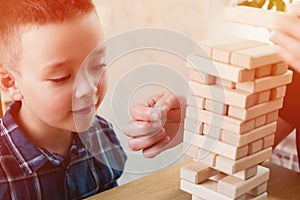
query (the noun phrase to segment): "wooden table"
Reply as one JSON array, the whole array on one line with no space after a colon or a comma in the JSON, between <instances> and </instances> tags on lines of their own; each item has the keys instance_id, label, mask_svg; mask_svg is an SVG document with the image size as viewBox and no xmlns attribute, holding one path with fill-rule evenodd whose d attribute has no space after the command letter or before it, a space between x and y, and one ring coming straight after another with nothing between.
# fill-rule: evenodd
<instances>
[{"instance_id":1,"label":"wooden table","mask_svg":"<svg viewBox=\"0 0 300 200\"><path fill-rule=\"evenodd\" d=\"M187 161L182 163L160 171L134 181L120 186L94 196L90 197L89 200L158 200L191 200L191 195L182 191L179 189L180 185L180 167L184 165L191 161ZM273 200L300 200L300 173L297 173L271 163L266 162L263 165L271 169L270 179L268 182L268 199Z\"/></svg>"}]
</instances>

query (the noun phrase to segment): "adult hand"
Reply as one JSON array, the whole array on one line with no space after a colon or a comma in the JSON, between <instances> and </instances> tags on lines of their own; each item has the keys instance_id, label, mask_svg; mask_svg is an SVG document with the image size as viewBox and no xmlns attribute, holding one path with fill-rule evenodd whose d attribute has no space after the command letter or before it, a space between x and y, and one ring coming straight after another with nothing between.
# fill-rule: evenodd
<instances>
[{"instance_id":1,"label":"adult hand","mask_svg":"<svg viewBox=\"0 0 300 200\"><path fill-rule=\"evenodd\" d=\"M132 120L127 123L124 128L124 132L127 136L131 137L128 143L131 150L136 151L142 150L143 154L146 158L150 158L154 157L164 150L171 147L176 145L182 142L183 136L183 123L181 123L184 118L185 114L185 99L181 96L177 96L168 92L159 94L149 97L143 101L136 104L131 108L131 114Z\"/></svg>"},{"instance_id":2,"label":"adult hand","mask_svg":"<svg viewBox=\"0 0 300 200\"><path fill-rule=\"evenodd\" d=\"M272 31L271 36L271 41L280 46L282 51L281 52L282 57L293 67L293 69L300 73L300 2L293 4L289 7L288 11L289 10L287 14L277 18L276 23L276 28Z\"/></svg>"}]
</instances>

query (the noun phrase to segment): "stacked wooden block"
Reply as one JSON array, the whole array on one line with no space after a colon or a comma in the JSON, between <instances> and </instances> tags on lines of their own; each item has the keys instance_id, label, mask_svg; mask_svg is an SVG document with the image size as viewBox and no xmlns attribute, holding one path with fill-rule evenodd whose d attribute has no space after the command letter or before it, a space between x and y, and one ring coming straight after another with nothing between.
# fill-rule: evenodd
<instances>
[{"instance_id":1,"label":"stacked wooden block","mask_svg":"<svg viewBox=\"0 0 300 200\"><path fill-rule=\"evenodd\" d=\"M184 143L187 149L186 154L194 158L194 162L181 168L181 189L193 195L193 199L213 200L246 199L267 199L266 187L269 176L269 169L258 165L271 157L278 114L278 110L282 107L287 85L292 82L292 73L279 55L279 49L275 46L260 42L241 39L231 39L226 41L202 42L201 45L207 54L191 55L188 60L190 92L187 101L187 108L185 122Z\"/></svg>"}]
</instances>

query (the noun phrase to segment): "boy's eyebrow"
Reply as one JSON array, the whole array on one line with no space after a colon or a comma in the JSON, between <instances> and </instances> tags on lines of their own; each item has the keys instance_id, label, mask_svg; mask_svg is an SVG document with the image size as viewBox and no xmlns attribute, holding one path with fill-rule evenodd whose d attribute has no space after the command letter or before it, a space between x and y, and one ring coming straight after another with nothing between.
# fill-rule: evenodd
<instances>
[{"instance_id":1,"label":"boy's eyebrow","mask_svg":"<svg viewBox=\"0 0 300 200\"><path fill-rule=\"evenodd\" d=\"M63 67L72 62L69 60L59 60L61 61L57 61L51 62L45 65L44 69L43 67L43 72L48 73L46 72L51 72Z\"/></svg>"}]
</instances>

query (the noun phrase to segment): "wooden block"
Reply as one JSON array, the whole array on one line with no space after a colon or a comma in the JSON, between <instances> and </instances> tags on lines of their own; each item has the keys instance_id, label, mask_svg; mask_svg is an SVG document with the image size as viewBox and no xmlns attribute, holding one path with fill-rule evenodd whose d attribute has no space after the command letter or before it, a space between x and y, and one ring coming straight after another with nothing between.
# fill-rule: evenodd
<instances>
[{"instance_id":1,"label":"wooden block","mask_svg":"<svg viewBox=\"0 0 300 200\"><path fill-rule=\"evenodd\" d=\"M200 109L204 109L205 102L205 98L204 98L197 96L196 96L189 94L187 98L187 104L188 106L192 106Z\"/></svg>"},{"instance_id":2,"label":"wooden block","mask_svg":"<svg viewBox=\"0 0 300 200\"><path fill-rule=\"evenodd\" d=\"M286 73L288 71L288 67L289 67L288 63L282 62L281 63L277 63L272 65L272 73L270 74L275 75L280 75Z\"/></svg>"},{"instance_id":3,"label":"wooden block","mask_svg":"<svg viewBox=\"0 0 300 200\"><path fill-rule=\"evenodd\" d=\"M232 106L229 106L228 111L228 116L243 120L249 120L257 117L280 109L283 105L283 98L279 99L263 103L256 105L247 109L240 108Z\"/></svg>"},{"instance_id":4,"label":"wooden block","mask_svg":"<svg viewBox=\"0 0 300 200\"><path fill-rule=\"evenodd\" d=\"M254 167L251 167L247 169L241 171L231 175L242 180L246 180L250 179L250 178L255 176L257 174L257 170L259 168L256 166L252 166Z\"/></svg>"},{"instance_id":5,"label":"wooden block","mask_svg":"<svg viewBox=\"0 0 300 200\"><path fill-rule=\"evenodd\" d=\"M220 140L222 132L222 129L219 127L213 126L208 124L204 124L203 129L203 133L204 135L215 139Z\"/></svg>"},{"instance_id":6,"label":"wooden block","mask_svg":"<svg viewBox=\"0 0 300 200\"><path fill-rule=\"evenodd\" d=\"M258 98L257 94L242 91L238 91L234 89L227 88L225 89L219 86L213 85L206 85L194 82L195 81L189 81L189 85L193 94L194 95L198 96L218 102L242 108L247 108L257 104L257 98Z\"/></svg>"},{"instance_id":7,"label":"wooden block","mask_svg":"<svg viewBox=\"0 0 300 200\"><path fill-rule=\"evenodd\" d=\"M238 160L232 160L228 158L221 156L217 156L216 161L216 165L214 168L224 173L231 174L236 173L240 171L251 167L257 165L262 162L270 158L272 154L272 148L268 148L254 154L247 156Z\"/></svg>"},{"instance_id":8,"label":"wooden block","mask_svg":"<svg viewBox=\"0 0 300 200\"><path fill-rule=\"evenodd\" d=\"M221 172L219 172L219 173L215 175L210 177L209 180L216 182L217 182L222 179L226 177L227 175L228 177L228 175Z\"/></svg>"},{"instance_id":9,"label":"wooden block","mask_svg":"<svg viewBox=\"0 0 300 200\"><path fill-rule=\"evenodd\" d=\"M255 120L255 126L254 124L255 128L256 128L260 127L266 124L266 120L267 116L265 115L264 115L257 117Z\"/></svg>"},{"instance_id":10,"label":"wooden block","mask_svg":"<svg viewBox=\"0 0 300 200\"><path fill-rule=\"evenodd\" d=\"M273 100L277 99L282 98L286 95L286 90L287 86L283 86L279 87L271 89L270 99Z\"/></svg>"},{"instance_id":11,"label":"wooden block","mask_svg":"<svg viewBox=\"0 0 300 200\"><path fill-rule=\"evenodd\" d=\"M219 78L216 78L215 83L216 85L227 88L235 89L235 87L236 83L234 82Z\"/></svg>"},{"instance_id":12,"label":"wooden block","mask_svg":"<svg viewBox=\"0 0 300 200\"><path fill-rule=\"evenodd\" d=\"M184 154L191 158L195 159L195 157L196 159L199 153L199 147L197 147L190 144L192 143L189 143L183 142L183 150Z\"/></svg>"},{"instance_id":13,"label":"wooden block","mask_svg":"<svg viewBox=\"0 0 300 200\"><path fill-rule=\"evenodd\" d=\"M199 122L200 123L201 122L222 128L223 129L230 131L234 133L241 134L249 131L253 129L254 127L254 120L244 121L216 114L205 110L201 110L193 107L187 106L186 113L186 117L189 118L193 119Z\"/></svg>"},{"instance_id":14,"label":"wooden block","mask_svg":"<svg viewBox=\"0 0 300 200\"><path fill-rule=\"evenodd\" d=\"M266 124L267 122L267 124L271 123L275 121L277 121L279 113L278 109L277 111L274 111L267 114Z\"/></svg>"},{"instance_id":15,"label":"wooden block","mask_svg":"<svg viewBox=\"0 0 300 200\"><path fill-rule=\"evenodd\" d=\"M248 153L250 155L255 153L263 149L263 140L261 139L259 140L258 140L249 144L248 149L249 150Z\"/></svg>"},{"instance_id":16,"label":"wooden block","mask_svg":"<svg viewBox=\"0 0 300 200\"><path fill-rule=\"evenodd\" d=\"M247 49L253 47L261 46L263 45L267 45L267 44L262 42L250 40L245 40L243 41L233 42L233 43L222 45L214 46L212 52L212 59L220 62L227 63L229 64L230 62L231 53L238 50Z\"/></svg>"},{"instance_id":17,"label":"wooden block","mask_svg":"<svg viewBox=\"0 0 300 200\"><path fill-rule=\"evenodd\" d=\"M272 65L265 65L267 66L263 66L255 69L255 78L259 78L271 75L272 69Z\"/></svg>"},{"instance_id":18,"label":"wooden block","mask_svg":"<svg viewBox=\"0 0 300 200\"><path fill-rule=\"evenodd\" d=\"M263 142L263 148L266 149L264 148L272 147L274 143L275 139L275 134L271 134L271 135L264 137Z\"/></svg>"},{"instance_id":19,"label":"wooden block","mask_svg":"<svg viewBox=\"0 0 300 200\"><path fill-rule=\"evenodd\" d=\"M277 125L276 121L271 123L252 130L248 132L241 135L230 132L226 130L223 130L222 133L221 138L222 142L230 144L236 146L243 146L262 138L267 136L275 132L276 130Z\"/></svg>"},{"instance_id":20,"label":"wooden block","mask_svg":"<svg viewBox=\"0 0 300 200\"><path fill-rule=\"evenodd\" d=\"M206 165L198 162L194 162L185 166L180 169L180 178L188 181L192 183L198 184L202 182L207 180L210 177L215 175L219 173L218 171L213 169Z\"/></svg>"},{"instance_id":21,"label":"wooden block","mask_svg":"<svg viewBox=\"0 0 300 200\"><path fill-rule=\"evenodd\" d=\"M252 93L262 92L262 91L271 89L286 85L292 82L292 80L293 72L290 70L285 73L286 74L275 76L271 76L255 79L254 81L250 81L242 83L237 83L236 85L236 89Z\"/></svg>"},{"instance_id":22,"label":"wooden block","mask_svg":"<svg viewBox=\"0 0 300 200\"><path fill-rule=\"evenodd\" d=\"M189 79L194 81L197 82L204 84L210 85L215 84L215 77L206 73L204 73L196 69L194 69L190 67L188 70L189 70Z\"/></svg>"},{"instance_id":23,"label":"wooden block","mask_svg":"<svg viewBox=\"0 0 300 200\"><path fill-rule=\"evenodd\" d=\"M257 104L262 104L260 103L268 102L270 100L270 96L271 92L270 90L265 90L267 91L260 92L258 95L258 100Z\"/></svg>"},{"instance_id":24,"label":"wooden block","mask_svg":"<svg viewBox=\"0 0 300 200\"><path fill-rule=\"evenodd\" d=\"M248 194L246 197L246 200L267 200L268 199L267 196L267 192L264 193L258 196L253 196Z\"/></svg>"},{"instance_id":25,"label":"wooden block","mask_svg":"<svg viewBox=\"0 0 300 200\"><path fill-rule=\"evenodd\" d=\"M195 195L192 195L192 200L205 200Z\"/></svg>"},{"instance_id":26,"label":"wooden block","mask_svg":"<svg viewBox=\"0 0 300 200\"><path fill-rule=\"evenodd\" d=\"M234 66L232 66L228 64L218 62L205 58L197 56L192 55L188 56L187 60L190 64L186 66L190 67L193 67L193 69L196 69L204 73L210 74L211 75L217 77L237 83L238 82L250 81L254 80L254 70L247 70L240 67Z\"/></svg>"},{"instance_id":27,"label":"wooden block","mask_svg":"<svg viewBox=\"0 0 300 200\"><path fill-rule=\"evenodd\" d=\"M197 121L189 118L185 118L184 123L184 129L192 132L196 134L201 134L199 135L203 134L203 132L204 124L200 122L200 123Z\"/></svg>"},{"instance_id":28,"label":"wooden block","mask_svg":"<svg viewBox=\"0 0 300 200\"><path fill-rule=\"evenodd\" d=\"M217 188L218 183L208 180L204 182L201 184L194 184L184 180L181 180L180 187L180 189L186 192L196 196L200 197L205 200L232 200L234 199L218 192Z\"/></svg>"},{"instance_id":29,"label":"wooden block","mask_svg":"<svg viewBox=\"0 0 300 200\"><path fill-rule=\"evenodd\" d=\"M227 38L225 39L220 39L207 41L202 41L198 43L198 44L200 48L199 52L197 51L196 50L195 55L202 57L211 58L212 54L212 51L213 47L221 45L229 44L234 42L243 41L246 39L236 38Z\"/></svg>"},{"instance_id":30,"label":"wooden block","mask_svg":"<svg viewBox=\"0 0 300 200\"><path fill-rule=\"evenodd\" d=\"M262 46L246 49L233 52L231 56L231 60L230 64L248 69L254 69L259 67L276 63L284 61L283 60L283 59L280 55L280 48L276 46L272 45L264 45L266 46Z\"/></svg>"},{"instance_id":31,"label":"wooden block","mask_svg":"<svg viewBox=\"0 0 300 200\"><path fill-rule=\"evenodd\" d=\"M207 99L206 100L204 105L204 109L212 112L215 113L222 115L226 115L228 109L228 105L227 105L223 103L218 102Z\"/></svg>"},{"instance_id":32,"label":"wooden block","mask_svg":"<svg viewBox=\"0 0 300 200\"><path fill-rule=\"evenodd\" d=\"M257 174L253 177L247 180L242 180L233 176L228 176L224 178L218 182L218 191L221 193L233 198L236 198L246 193L252 189L267 181L269 178L269 169L261 166L258 166Z\"/></svg>"},{"instance_id":33,"label":"wooden block","mask_svg":"<svg viewBox=\"0 0 300 200\"><path fill-rule=\"evenodd\" d=\"M202 135L197 135L193 133L186 130L184 132L184 142L186 142L205 150L231 159L236 160L246 156L248 152L248 146L236 147L209 137Z\"/></svg>"},{"instance_id":34,"label":"wooden block","mask_svg":"<svg viewBox=\"0 0 300 200\"><path fill-rule=\"evenodd\" d=\"M216 162L216 158L217 154L207 151L203 149L199 148L199 150L197 156L195 160L198 162L200 162L207 165L211 167L214 167Z\"/></svg>"},{"instance_id":35,"label":"wooden block","mask_svg":"<svg viewBox=\"0 0 300 200\"><path fill-rule=\"evenodd\" d=\"M266 192L267 190L267 181L254 188L248 192L247 193L253 196L258 196Z\"/></svg>"},{"instance_id":36,"label":"wooden block","mask_svg":"<svg viewBox=\"0 0 300 200\"><path fill-rule=\"evenodd\" d=\"M270 11L268 11L256 8L244 6L234 6L236 7L231 7L227 8L224 15L225 19L225 20L233 22L238 23L255 26L260 27L265 27L271 29L272 29L276 28L275 21L277 17L282 15L281 13Z\"/></svg>"}]
</instances>

